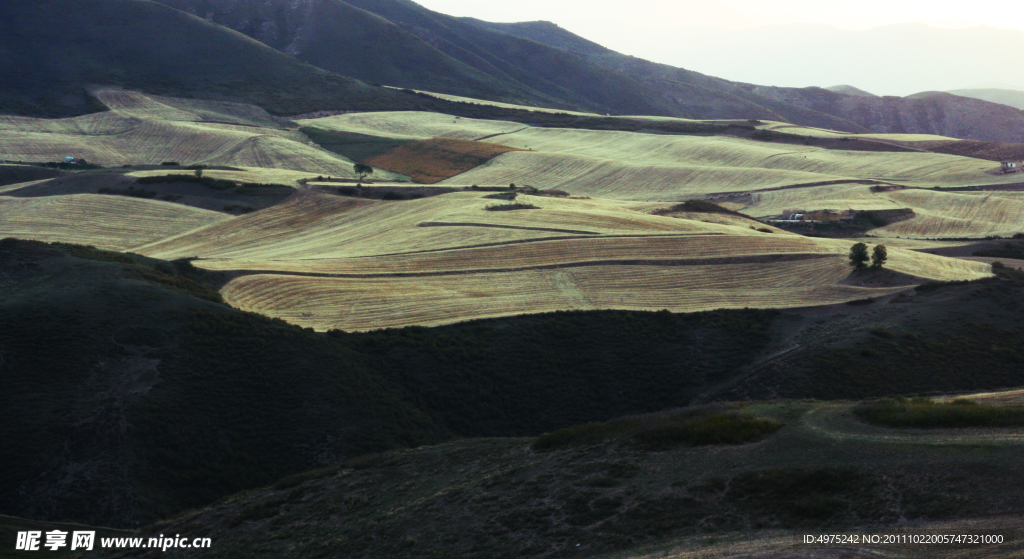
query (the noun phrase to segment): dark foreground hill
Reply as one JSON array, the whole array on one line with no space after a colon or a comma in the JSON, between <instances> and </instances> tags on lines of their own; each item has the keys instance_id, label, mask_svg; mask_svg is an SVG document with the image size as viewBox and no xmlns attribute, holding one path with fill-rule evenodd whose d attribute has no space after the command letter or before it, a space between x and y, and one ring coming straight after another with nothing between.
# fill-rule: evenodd
<instances>
[{"instance_id":1,"label":"dark foreground hill","mask_svg":"<svg viewBox=\"0 0 1024 559\"><path fill-rule=\"evenodd\" d=\"M792 397L844 398L1024 386L1024 328L1020 316L1024 287L1011 281L995 279L968 285L934 286L886 301L779 312L753 310L688 314L599 311L515 317L430 328L320 334L222 305L216 287L228 279L197 270L185 262L166 262L72 246L5 240L0 245L0 443L0 513L45 520L72 520L128 527L213 501L228 494L365 453L441 442L452 438L530 436L576 424L721 399Z\"/></svg>"},{"instance_id":2,"label":"dark foreground hill","mask_svg":"<svg viewBox=\"0 0 1024 559\"><path fill-rule=\"evenodd\" d=\"M693 409L572 429L537 439L474 439L362 457L323 469L285 478L268 487L230 497L214 505L141 529L139 536L154 537L159 533L212 538L212 549L190 550L188 557L407 559L430 557L485 559L704 557L791 558L842 557L921 557L922 544L796 547L796 534L827 533L1004 534L1004 545L942 545L928 548L927 557L1016 557L1023 544L1011 538L1024 510L1024 446L985 430L971 430L974 436L991 438L983 448L949 429L922 434L910 429L884 431L856 420L849 404L785 403ZM88 557L163 557L161 550L134 550ZM724 435L714 440L690 437L696 433ZM564 442L557 445L543 444L555 438ZM957 520L980 518L974 525ZM772 426L758 432L754 425Z\"/></svg>"},{"instance_id":3,"label":"dark foreground hill","mask_svg":"<svg viewBox=\"0 0 1024 559\"><path fill-rule=\"evenodd\" d=\"M422 102L409 95L377 87L308 65L236 32L148 0L8 0L0 3L0 104L0 113L50 117L82 114L102 109L87 93L88 86L121 86L154 94L232 100L256 104L276 114L294 114L321 109L383 109L414 108Z\"/></svg>"},{"instance_id":4,"label":"dark foreground hill","mask_svg":"<svg viewBox=\"0 0 1024 559\"><path fill-rule=\"evenodd\" d=\"M358 334L319 334L260 316L239 312L220 303L215 288L224 278L205 274L187 265L74 247L6 240L0 246L0 446L0 509L2 513L48 520L72 519L107 525L130 526L203 504L239 490L269 483L283 475L332 463L367 452L432 443L456 437L529 436L577 423L683 405L709 386L728 380L767 342L772 312L748 311L684 315L614 312L566 313L478 322L433 329L413 328Z\"/></svg>"}]
</instances>

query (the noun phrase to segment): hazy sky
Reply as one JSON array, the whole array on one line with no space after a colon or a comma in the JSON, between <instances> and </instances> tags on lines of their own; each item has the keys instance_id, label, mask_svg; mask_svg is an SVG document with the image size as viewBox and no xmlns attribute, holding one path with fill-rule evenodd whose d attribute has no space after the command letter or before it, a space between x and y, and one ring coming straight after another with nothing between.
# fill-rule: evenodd
<instances>
[{"instance_id":1,"label":"hazy sky","mask_svg":"<svg viewBox=\"0 0 1024 559\"><path fill-rule=\"evenodd\" d=\"M769 85L794 86L852 84L882 94L905 95L926 90L963 88L990 82L1024 84L1015 71L1007 73L1005 67L1019 68L1019 46L1024 43L1024 33L1018 45L1011 36L996 48L987 41L978 41L970 56L939 39L941 54L929 44L930 53L912 52L926 48L908 35L903 44L889 42L887 51L853 46L842 52L839 40L829 41L827 30L785 29L779 32L790 36L749 31L753 28L782 24L822 24L859 31L900 23L920 23L939 28L960 29L982 25L1024 32L1024 5L1023 1L975 0L951 2L944 0L521 0L510 2L488 2L477 0L415 0L430 9L447 14L501 22L547 20L616 51L733 80ZM830 46L833 63L822 60L810 65L805 52ZM871 73L872 64L887 65L888 78L882 79L883 72ZM716 34L706 27L728 28L734 32ZM899 76L903 67L915 76ZM759 44L743 40L758 35ZM857 46L855 37L846 40ZM869 36L863 44L872 44Z\"/></svg>"},{"instance_id":2,"label":"hazy sky","mask_svg":"<svg viewBox=\"0 0 1024 559\"><path fill-rule=\"evenodd\" d=\"M984 24L996 27L1024 29L1024 4L1018 1L994 0L951 1L937 0L608 0L517 0L513 2L482 2L478 0L419 0L420 4L436 11L458 16L470 16L491 21L511 21L550 20L568 29L597 33L592 38L613 38L617 28L623 25L664 29L697 25L712 25L737 28L776 23L825 23L848 29L864 29L892 23L917 22L935 26L956 28Z\"/></svg>"}]
</instances>

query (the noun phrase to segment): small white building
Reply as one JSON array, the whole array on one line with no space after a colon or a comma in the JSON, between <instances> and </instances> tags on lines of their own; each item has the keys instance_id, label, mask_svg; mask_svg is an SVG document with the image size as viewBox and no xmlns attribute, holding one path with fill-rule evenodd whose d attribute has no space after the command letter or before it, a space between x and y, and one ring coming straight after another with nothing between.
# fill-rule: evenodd
<instances>
[{"instance_id":1,"label":"small white building","mask_svg":"<svg viewBox=\"0 0 1024 559\"><path fill-rule=\"evenodd\" d=\"M1004 174L1011 173L1015 173L1020 171L1022 166L1021 162L1017 161L1001 161L1001 170Z\"/></svg>"}]
</instances>

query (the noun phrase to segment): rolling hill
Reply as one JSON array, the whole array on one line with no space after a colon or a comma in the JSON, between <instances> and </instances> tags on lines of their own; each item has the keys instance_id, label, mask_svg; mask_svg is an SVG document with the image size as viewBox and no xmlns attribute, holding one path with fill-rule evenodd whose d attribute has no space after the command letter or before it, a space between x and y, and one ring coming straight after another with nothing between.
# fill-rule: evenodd
<instances>
[{"instance_id":1,"label":"rolling hill","mask_svg":"<svg viewBox=\"0 0 1024 559\"><path fill-rule=\"evenodd\" d=\"M885 559L920 556L921 544L863 542L850 546L802 544L799 535L853 531L857 534L1002 534L1002 545L950 543L928 550L927 557L1011 559L1024 547L1012 537L1021 521L1021 428L932 430L881 428L858 420L853 403L786 402L707 406L576 427L538 438L474 439L363 457L306 473L139 530L138 535L173 533L210 535L222 548L193 551L195 557L217 557L226 554L290 558L325 556L409 559L431 555L472 559L542 559L570 556L598 559L640 559L874 557ZM777 431L744 444L688 442L687 421L713 432L701 418L781 424ZM137 557L162 558L160 550L140 550ZM979 451L970 434L986 441L985 452ZM124 552L106 552L94 557L128 557ZM540 443L564 437L553 449ZM644 444L650 438L665 440L660 446Z\"/></svg>"},{"instance_id":2,"label":"rolling hill","mask_svg":"<svg viewBox=\"0 0 1024 559\"><path fill-rule=\"evenodd\" d=\"M227 277L199 271L182 262L169 262L69 245L7 240L0 241L0 267L4 288L0 297L0 342L4 359L0 389L0 441L11 450L0 457L0 511L40 519L75 519L103 525L136 526L293 473L372 451L440 442L453 437L531 435L577 423L678 405L697 394L698 389L729 377L765 343L771 312L749 311L683 316L654 313L601 312L523 317L430 330L380 331L370 334L321 334L218 304L215 288ZM417 363L418 378L409 378L409 358ZM551 363L576 361L553 371ZM557 348L545 344L554 337L562 340ZM597 348L601 359L584 359ZM628 363L629 378L617 374ZM577 392L585 377L589 390ZM643 346L644 358L632 353Z\"/></svg>"},{"instance_id":3,"label":"rolling hill","mask_svg":"<svg viewBox=\"0 0 1024 559\"><path fill-rule=\"evenodd\" d=\"M199 270L182 260L168 261L71 245L9 240L0 241L2 280L0 335L5 373L0 381L0 441L11 450L0 457L0 511L37 520L67 520L133 528L299 472L329 466L365 453L471 437L528 437L586 422L669 409L695 402L781 391L789 397L858 397L930 390L993 389L1020 384L1020 319L1011 311L1024 297L1018 284L997 279L878 298L874 303L775 311L741 310L691 314L609 311L554 313L470 322L440 327L323 334L225 306L215 290L233 275ZM796 433L849 432L849 427L831 419L840 408L823 406L827 416ZM509 290L499 281L480 285L477 290ZM792 459L807 460L806 443ZM803 415L783 411L785 424ZM870 370L869 382L853 382ZM270 518L255 514L242 522Z\"/></svg>"}]
</instances>

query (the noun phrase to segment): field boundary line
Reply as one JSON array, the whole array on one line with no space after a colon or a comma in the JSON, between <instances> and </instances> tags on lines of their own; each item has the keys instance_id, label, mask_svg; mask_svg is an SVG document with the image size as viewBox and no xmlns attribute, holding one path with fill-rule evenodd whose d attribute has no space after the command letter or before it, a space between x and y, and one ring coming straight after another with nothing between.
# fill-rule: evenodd
<instances>
[{"instance_id":1,"label":"field boundary line","mask_svg":"<svg viewBox=\"0 0 1024 559\"><path fill-rule=\"evenodd\" d=\"M588 239L592 237L564 236L556 237L542 237L531 239L525 239L451 247L435 249L428 249L413 251L356 256L352 257L361 259L393 256L445 252L502 246L566 240L579 240ZM710 236L722 236L726 233L716 232L708 232L706 233L651 234L611 235L600 235L599 239L641 238L643 239L654 238L688 238Z\"/></svg>"},{"instance_id":2,"label":"field boundary line","mask_svg":"<svg viewBox=\"0 0 1024 559\"><path fill-rule=\"evenodd\" d=\"M683 259L617 260L603 260L572 262L544 265L502 268L482 268L466 270L449 270L425 272L368 273L364 274L352 273L304 272L277 270L223 269L217 271L234 273L239 276L266 275L323 278L354 279L427 277L475 274L510 273L514 272L608 266L651 266L674 267L756 264L763 264L837 258L841 255L825 253L790 253L786 254L752 255L729 257Z\"/></svg>"}]
</instances>

